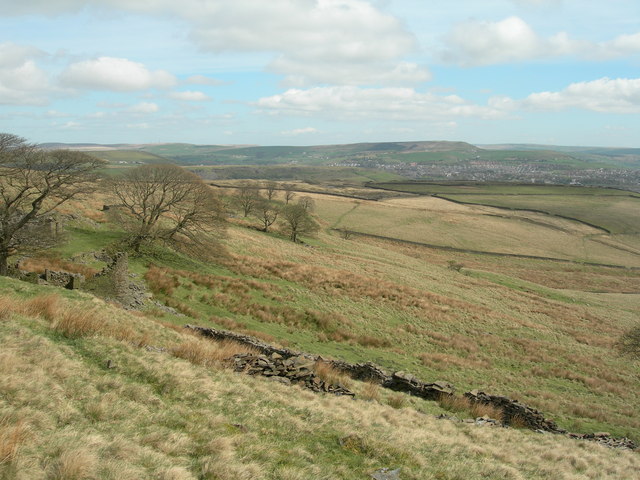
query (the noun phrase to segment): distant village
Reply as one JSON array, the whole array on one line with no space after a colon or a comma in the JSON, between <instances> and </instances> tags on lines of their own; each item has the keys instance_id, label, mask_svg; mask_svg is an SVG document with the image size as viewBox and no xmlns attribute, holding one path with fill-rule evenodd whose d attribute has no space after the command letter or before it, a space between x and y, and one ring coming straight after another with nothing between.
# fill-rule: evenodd
<instances>
[{"instance_id":1,"label":"distant village","mask_svg":"<svg viewBox=\"0 0 640 480\"><path fill-rule=\"evenodd\" d=\"M611 168L573 169L564 165L555 165L535 163L522 163L515 165L475 159L464 163L447 164L395 163L388 163L375 159L363 159L331 164L335 166L373 168L387 171L411 178L420 179L516 182L539 184L560 184L611 187L640 192L640 169L615 169Z\"/></svg>"}]
</instances>

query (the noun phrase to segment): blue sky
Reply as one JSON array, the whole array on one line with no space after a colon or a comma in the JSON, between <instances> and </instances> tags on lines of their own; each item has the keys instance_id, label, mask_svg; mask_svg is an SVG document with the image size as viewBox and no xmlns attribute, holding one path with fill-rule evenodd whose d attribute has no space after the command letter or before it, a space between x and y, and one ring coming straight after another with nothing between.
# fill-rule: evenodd
<instances>
[{"instance_id":1,"label":"blue sky","mask_svg":"<svg viewBox=\"0 0 640 480\"><path fill-rule=\"evenodd\" d=\"M636 0L457 0L125 0L0 0L0 131L19 134L34 142L156 143L177 142L212 144L310 145L369 141L458 140L474 143L530 143L640 147L640 3Z\"/></svg>"}]
</instances>

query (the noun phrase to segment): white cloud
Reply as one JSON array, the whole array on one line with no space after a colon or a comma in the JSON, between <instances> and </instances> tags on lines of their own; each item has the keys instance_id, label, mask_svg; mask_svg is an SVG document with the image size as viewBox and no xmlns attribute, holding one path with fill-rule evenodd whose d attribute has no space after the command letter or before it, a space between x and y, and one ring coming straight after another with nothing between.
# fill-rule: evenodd
<instances>
[{"instance_id":1,"label":"white cloud","mask_svg":"<svg viewBox=\"0 0 640 480\"><path fill-rule=\"evenodd\" d=\"M264 52L275 55L269 70L287 76L287 84L306 85L314 83L368 85L380 84L411 85L427 80L430 75L424 67L402 62L405 56L417 48L417 41L398 18L378 8L377 4L366 0L271 0L267 1L245 0L183 0L179 3L172 0L94 0L90 2L79 0L13 2L3 13L41 13L48 14L79 10L88 3L92 6L114 8L146 14L177 16L190 24L190 39L207 52ZM82 75L80 83L96 84L94 76L87 80ZM127 84L120 79L114 83L124 89Z\"/></svg>"},{"instance_id":2,"label":"white cloud","mask_svg":"<svg viewBox=\"0 0 640 480\"><path fill-rule=\"evenodd\" d=\"M46 74L36 63L35 59L44 55L44 53L35 48L11 43L1 43L0 48L0 105L43 105L48 103L48 94L51 89Z\"/></svg>"},{"instance_id":3,"label":"white cloud","mask_svg":"<svg viewBox=\"0 0 640 480\"><path fill-rule=\"evenodd\" d=\"M186 83L200 85L216 86L223 85L225 82L222 80L201 75L194 75L187 78Z\"/></svg>"},{"instance_id":4,"label":"white cloud","mask_svg":"<svg viewBox=\"0 0 640 480\"><path fill-rule=\"evenodd\" d=\"M605 113L640 114L640 78L632 79L619 78L611 79L605 77L594 81L573 83L561 91L555 92L540 92L531 94L521 102L522 107L538 110L562 110L572 108L588 110Z\"/></svg>"},{"instance_id":5,"label":"white cloud","mask_svg":"<svg viewBox=\"0 0 640 480\"><path fill-rule=\"evenodd\" d=\"M513 16L497 22L479 21L470 21L457 24L445 38L449 48L442 54L445 61L465 66L477 66L572 55L589 60L598 60L640 53L640 33L619 36L611 40L598 43L571 38L565 31L546 38L540 36L521 18Z\"/></svg>"},{"instance_id":6,"label":"white cloud","mask_svg":"<svg viewBox=\"0 0 640 480\"><path fill-rule=\"evenodd\" d=\"M427 120L445 117L470 117L493 118L502 115L502 111L493 107L476 105L467 101L456 95L439 96L431 93L420 93L411 88L361 88L350 86L338 86L336 87L318 87L305 90L291 89L281 94L262 98L255 104L262 112L275 114L280 113L300 115L322 115L345 118L381 118L399 120Z\"/></svg>"},{"instance_id":7,"label":"white cloud","mask_svg":"<svg viewBox=\"0 0 640 480\"><path fill-rule=\"evenodd\" d=\"M199 102L212 100L209 96L202 92L198 91L183 91L179 92L172 92L169 96L173 99L183 101Z\"/></svg>"},{"instance_id":8,"label":"white cloud","mask_svg":"<svg viewBox=\"0 0 640 480\"><path fill-rule=\"evenodd\" d=\"M64 86L75 88L120 91L128 91L145 90L151 88L169 88L177 84L176 77L163 70L150 71L142 64L122 58L104 57L87 60L71 64L61 75L60 80Z\"/></svg>"},{"instance_id":9,"label":"white cloud","mask_svg":"<svg viewBox=\"0 0 640 480\"><path fill-rule=\"evenodd\" d=\"M154 113L159 111L159 107L157 104L150 102L141 102L137 104L132 106L127 111L131 113L136 113L145 114Z\"/></svg>"},{"instance_id":10,"label":"white cloud","mask_svg":"<svg viewBox=\"0 0 640 480\"><path fill-rule=\"evenodd\" d=\"M311 127L308 127L304 128L295 129L287 131L282 131L281 134L285 136L297 136L307 134L312 134L319 133L319 130L315 128Z\"/></svg>"}]
</instances>

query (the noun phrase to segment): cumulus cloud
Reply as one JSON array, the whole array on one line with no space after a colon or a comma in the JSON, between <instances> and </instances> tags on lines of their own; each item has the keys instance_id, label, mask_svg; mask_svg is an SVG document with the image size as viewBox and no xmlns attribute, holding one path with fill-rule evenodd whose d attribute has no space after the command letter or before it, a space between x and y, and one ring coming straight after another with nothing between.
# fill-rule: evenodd
<instances>
[{"instance_id":1,"label":"cumulus cloud","mask_svg":"<svg viewBox=\"0 0 640 480\"><path fill-rule=\"evenodd\" d=\"M345 118L380 118L400 120L427 120L445 117L471 117L492 118L502 116L502 111L493 107L477 105L467 101L456 95L439 96L431 93L420 93L412 88L362 88L351 86L335 86L333 87L318 87L305 90L291 89L281 94L262 98L255 104L262 112L275 114L280 113L300 115L322 115Z\"/></svg>"},{"instance_id":2,"label":"cumulus cloud","mask_svg":"<svg viewBox=\"0 0 640 480\"><path fill-rule=\"evenodd\" d=\"M429 79L429 72L422 66L402 62L403 58L418 46L416 39L397 18L365 0L272 0L260 2L253 0L183 0L179 3L172 0L93 0L89 5L114 8L148 14L173 15L186 20L190 26L190 39L207 52L266 52L274 55L274 59L269 66L269 70L286 76L288 84L305 85L316 83L364 85L383 84L412 85ZM52 1L37 0L28 2L13 2L4 13L43 13L47 14L78 10L88 3L81 0L64 0Z\"/></svg>"},{"instance_id":3,"label":"cumulus cloud","mask_svg":"<svg viewBox=\"0 0 640 480\"><path fill-rule=\"evenodd\" d=\"M151 88L170 88L178 82L173 75L163 70L150 71L143 64L122 58L104 57L82 61L69 65L59 78L64 86L83 89L92 89L116 91L130 91L145 90Z\"/></svg>"},{"instance_id":4,"label":"cumulus cloud","mask_svg":"<svg viewBox=\"0 0 640 480\"><path fill-rule=\"evenodd\" d=\"M0 104L9 105L43 105L48 103L48 94L51 88L45 73L36 63L36 59L45 54L39 50L29 46L18 45L11 43L1 43L0 48Z\"/></svg>"},{"instance_id":5,"label":"cumulus cloud","mask_svg":"<svg viewBox=\"0 0 640 480\"><path fill-rule=\"evenodd\" d=\"M608 113L635 114L640 113L640 78L632 79L621 78L611 79L606 77L594 81L573 83L561 91L555 92L540 92L531 94L521 102L522 107L537 110L562 110L573 108L589 110L597 112Z\"/></svg>"},{"instance_id":6,"label":"cumulus cloud","mask_svg":"<svg viewBox=\"0 0 640 480\"><path fill-rule=\"evenodd\" d=\"M598 43L571 38L565 31L546 38L540 36L521 18L513 16L497 22L479 21L469 21L457 24L445 38L449 48L442 54L445 61L465 66L477 66L571 55L575 55L585 59L596 60L640 53L640 33L619 36L611 40Z\"/></svg>"},{"instance_id":7,"label":"cumulus cloud","mask_svg":"<svg viewBox=\"0 0 640 480\"><path fill-rule=\"evenodd\" d=\"M212 100L209 96L202 92L198 91L181 91L179 92L172 92L169 96L173 99L182 101L199 102Z\"/></svg>"}]
</instances>

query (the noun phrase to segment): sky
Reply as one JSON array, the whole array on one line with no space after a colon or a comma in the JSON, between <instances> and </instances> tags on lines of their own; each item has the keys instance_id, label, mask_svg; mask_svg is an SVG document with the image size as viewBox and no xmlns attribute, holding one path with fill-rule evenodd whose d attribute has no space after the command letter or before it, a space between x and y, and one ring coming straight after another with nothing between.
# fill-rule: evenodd
<instances>
[{"instance_id":1,"label":"sky","mask_svg":"<svg viewBox=\"0 0 640 480\"><path fill-rule=\"evenodd\" d=\"M100 143L149 143L178 142L208 144L310 145L389 141L448 140L478 144L522 143L640 147L640 0L335 0L0 0L0 132L14 133L34 142Z\"/></svg>"}]
</instances>

